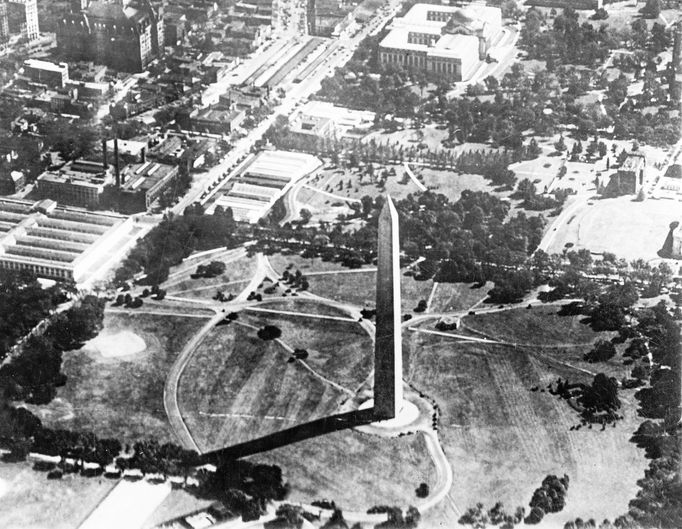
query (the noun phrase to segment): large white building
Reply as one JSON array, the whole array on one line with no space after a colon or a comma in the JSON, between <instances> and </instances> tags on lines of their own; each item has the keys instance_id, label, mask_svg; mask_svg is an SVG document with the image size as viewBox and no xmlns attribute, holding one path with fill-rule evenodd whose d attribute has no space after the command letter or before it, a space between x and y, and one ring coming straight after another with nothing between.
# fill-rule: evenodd
<instances>
[{"instance_id":1,"label":"large white building","mask_svg":"<svg viewBox=\"0 0 682 529\"><path fill-rule=\"evenodd\" d=\"M90 212L85 210L60 206L52 200L44 200L37 202L0 197L0 268L15 270L29 269L40 277L59 280L72 280L79 283L86 281L101 271L103 267L109 264L108 257L118 252L130 236L133 220L116 214Z\"/></svg>"},{"instance_id":2,"label":"large white building","mask_svg":"<svg viewBox=\"0 0 682 529\"><path fill-rule=\"evenodd\" d=\"M320 168L322 163L319 159L311 155L296 152L280 151L262 151L240 173L232 179L233 185L229 191L216 200L215 207L231 208L235 220L254 223L265 215L279 198L285 195L296 182Z\"/></svg>"},{"instance_id":3,"label":"large white building","mask_svg":"<svg viewBox=\"0 0 682 529\"><path fill-rule=\"evenodd\" d=\"M379 60L382 65L396 65L405 68L415 68L441 75L453 81L465 80L473 74L480 61L485 59L489 50L501 34L502 28L501 12L499 8L476 4L460 7L429 4L415 4L403 18L396 19L392 24L389 32L379 45Z\"/></svg>"}]
</instances>

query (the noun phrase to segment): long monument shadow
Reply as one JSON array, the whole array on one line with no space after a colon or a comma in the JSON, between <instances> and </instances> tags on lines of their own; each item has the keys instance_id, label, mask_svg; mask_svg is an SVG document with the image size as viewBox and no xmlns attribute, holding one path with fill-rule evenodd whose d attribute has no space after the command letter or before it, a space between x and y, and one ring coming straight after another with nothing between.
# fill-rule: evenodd
<instances>
[{"instance_id":1,"label":"long monument shadow","mask_svg":"<svg viewBox=\"0 0 682 529\"><path fill-rule=\"evenodd\" d=\"M341 413L325 417L270 434L263 437L202 454L201 459L204 464L210 463L219 466L225 462L274 449L297 442L334 432L363 425L369 424L377 420L373 407Z\"/></svg>"}]
</instances>

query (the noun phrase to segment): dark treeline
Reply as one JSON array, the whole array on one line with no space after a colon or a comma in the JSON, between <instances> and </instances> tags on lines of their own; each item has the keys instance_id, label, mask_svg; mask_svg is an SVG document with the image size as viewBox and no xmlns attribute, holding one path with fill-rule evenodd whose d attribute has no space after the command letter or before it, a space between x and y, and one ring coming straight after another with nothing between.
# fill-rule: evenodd
<instances>
[{"instance_id":1,"label":"dark treeline","mask_svg":"<svg viewBox=\"0 0 682 529\"><path fill-rule=\"evenodd\" d=\"M146 273L145 284L157 285L166 280L170 266L178 264L193 252L215 248L232 244L235 225L231 210L216 209L213 215L205 215L202 206L195 205L187 208L181 216L167 215L162 222L147 234L128 255L116 273L115 280L119 282L128 280L141 272Z\"/></svg>"}]
</instances>

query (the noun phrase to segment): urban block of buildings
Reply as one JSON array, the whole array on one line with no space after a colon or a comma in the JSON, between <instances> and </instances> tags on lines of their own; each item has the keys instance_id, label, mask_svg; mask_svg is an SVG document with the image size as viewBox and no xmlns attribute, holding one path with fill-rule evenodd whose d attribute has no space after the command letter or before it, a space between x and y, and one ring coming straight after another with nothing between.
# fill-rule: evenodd
<instances>
[{"instance_id":1,"label":"urban block of buildings","mask_svg":"<svg viewBox=\"0 0 682 529\"><path fill-rule=\"evenodd\" d=\"M105 266L110 255L119 250L131 231L133 220L116 214L90 212L61 206L52 200L32 201L0 198L0 267L12 270L30 270L40 277L61 280L71 280L81 283L90 278Z\"/></svg>"},{"instance_id":2,"label":"urban block of buildings","mask_svg":"<svg viewBox=\"0 0 682 529\"><path fill-rule=\"evenodd\" d=\"M106 186L112 185L114 181L113 170L104 161L74 160L66 164L58 170L46 171L36 178L37 192L41 198L55 200L64 204L95 209L100 207L103 194Z\"/></svg>"},{"instance_id":3,"label":"urban block of buildings","mask_svg":"<svg viewBox=\"0 0 682 529\"><path fill-rule=\"evenodd\" d=\"M354 22L353 10L356 4L346 1L333 2L329 0L307 0L306 7L306 17L308 34L317 36L328 37L337 37Z\"/></svg>"},{"instance_id":4,"label":"urban block of buildings","mask_svg":"<svg viewBox=\"0 0 682 529\"><path fill-rule=\"evenodd\" d=\"M75 0L69 13L64 14L57 24L57 43L59 51L71 61L92 61L122 71L141 72L156 58L163 54L165 41L164 32L163 8L153 6L150 0Z\"/></svg>"},{"instance_id":5,"label":"urban block of buildings","mask_svg":"<svg viewBox=\"0 0 682 529\"><path fill-rule=\"evenodd\" d=\"M29 41L36 40L39 36L39 26L37 6L37 0L0 0L0 45L7 43L11 39L14 34L22 37Z\"/></svg>"},{"instance_id":6,"label":"urban block of buildings","mask_svg":"<svg viewBox=\"0 0 682 529\"><path fill-rule=\"evenodd\" d=\"M141 212L150 209L154 203L172 184L179 174L178 166L164 164L152 161L147 161L143 163L128 165L120 174L119 194L118 200L121 211L129 213Z\"/></svg>"},{"instance_id":7,"label":"urban block of buildings","mask_svg":"<svg viewBox=\"0 0 682 529\"><path fill-rule=\"evenodd\" d=\"M302 178L313 173L322 166L322 162L317 158L311 155L296 152L280 151L263 151L256 156L241 172L230 180L232 184L231 189L216 200L213 207L231 208L235 219L239 221L254 223L267 214L270 209L278 199L285 195L294 184Z\"/></svg>"},{"instance_id":8,"label":"urban block of buildings","mask_svg":"<svg viewBox=\"0 0 682 529\"><path fill-rule=\"evenodd\" d=\"M246 115L245 111L236 109L225 108L220 106L214 106L202 109L196 109L191 112L189 116L193 130L215 134L229 134L244 121Z\"/></svg>"},{"instance_id":9,"label":"urban block of buildings","mask_svg":"<svg viewBox=\"0 0 682 529\"><path fill-rule=\"evenodd\" d=\"M481 61L486 59L490 49L500 37L502 33L501 12L499 8L475 4L464 7L459 7L430 4L415 4L403 18L396 19L391 25L389 32L379 45L379 60L382 65L393 65L405 68L414 68L439 75L453 81L467 80L474 72Z\"/></svg>"}]
</instances>

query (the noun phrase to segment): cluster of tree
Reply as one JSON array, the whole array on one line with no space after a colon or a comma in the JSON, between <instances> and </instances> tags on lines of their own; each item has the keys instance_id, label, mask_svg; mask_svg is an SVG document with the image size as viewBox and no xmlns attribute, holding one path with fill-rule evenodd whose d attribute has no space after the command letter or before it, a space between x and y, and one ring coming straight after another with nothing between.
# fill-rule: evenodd
<instances>
[{"instance_id":1,"label":"cluster of tree","mask_svg":"<svg viewBox=\"0 0 682 529\"><path fill-rule=\"evenodd\" d=\"M458 521L459 524L471 526L475 528L484 528L490 525L499 526L503 529L512 529L523 522L525 517L525 508L519 507L515 510L514 514L510 514L505 511L504 506L501 502L497 502L492 508L486 510L483 504L479 503L474 507L468 508Z\"/></svg>"},{"instance_id":2,"label":"cluster of tree","mask_svg":"<svg viewBox=\"0 0 682 529\"><path fill-rule=\"evenodd\" d=\"M219 261L211 261L209 264L205 265L202 264L198 266L195 272L191 276L192 279L201 278L213 278L218 276L224 273L226 269L226 263Z\"/></svg>"},{"instance_id":3,"label":"cluster of tree","mask_svg":"<svg viewBox=\"0 0 682 529\"><path fill-rule=\"evenodd\" d=\"M578 399L578 403L582 406L587 414L591 417L600 414L612 414L621 407L621 403L618 397L618 381L614 378L606 375L602 373L598 373L594 378L590 386L584 386Z\"/></svg>"},{"instance_id":4,"label":"cluster of tree","mask_svg":"<svg viewBox=\"0 0 682 529\"><path fill-rule=\"evenodd\" d=\"M387 514L387 520L376 525L375 524L375 529L416 529L419 523L421 516L418 510L411 505L404 514L400 507L390 507L385 511Z\"/></svg>"},{"instance_id":5,"label":"cluster of tree","mask_svg":"<svg viewBox=\"0 0 682 529\"><path fill-rule=\"evenodd\" d=\"M143 282L152 285L161 283L167 279L170 267L178 264L194 251L233 245L235 224L230 210L217 209L212 215L205 215L201 206L187 207L182 216L166 215L161 223L148 233L129 254L115 274L115 281L122 282L129 280L139 272L144 271L146 275Z\"/></svg>"},{"instance_id":6,"label":"cluster of tree","mask_svg":"<svg viewBox=\"0 0 682 529\"><path fill-rule=\"evenodd\" d=\"M58 304L64 302L74 290L72 286L67 284L61 284L48 288L43 288L33 273L27 270L17 271L2 269L0 273L0 359L4 358L11 347L15 345L20 338L24 336L49 314Z\"/></svg>"},{"instance_id":7,"label":"cluster of tree","mask_svg":"<svg viewBox=\"0 0 682 529\"><path fill-rule=\"evenodd\" d=\"M265 341L273 340L281 337L282 333L281 329L279 327L272 325L265 325L264 327L258 330L257 334L259 338Z\"/></svg>"},{"instance_id":8,"label":"cluster of tree","mask_svg":"<svg viewBox=\"0 0 682 529\"><path fill-rule=\"evenodd\" d=\"M266 503L273 500L282 501L288 493L288 486L284 483L281 468L274 465L257 464L241 460L227 462L219 466L216 472L201 471L199 477L200 485L197 492L200 496L221 501L229 509L242 515L243 521L257 520L265 511Z\"/></svg>"},{"instance_id":9,"label":"cluster of tree","mask_svg":"<svg viewBox=\"0 0 682 529\"><path fill-rule=\"evenodd\" d=\"M291 271L285 270L282 274L282 280L285 284L297 289L303 290L307 290L309 287L309 282L306 276L302 274L300 270L297 269L294 273L289 272Z\"/></svg>"},{"instance_id":10,"label":"cluster of tree","mask_svg":"<svg viewBox=\"0 0 682 529\"><path fill-rule=\"evenodd\" d=\"M546 514L559 512L564 508L565 504L566 495L569 483L569 478L565 474L561 479L554 475L548 475L543 481L541 487L535 490L529 505L531 510L524 520L525 524L535 524L540 523Z\"/></svg>"},{"instance_id":11,"label":"cluster of tree","mask_svg":"<svg viewBox=\"0 0 682 529\"><path fill-rule=\"evenodd\" d=\"M592 349L584 355L584 360L591 363L598 362L605 362L612 358L616 355L616 349L614 343L608 340L598 340Z\"/></svg>"},{"instance_id":12,"label":"cluster of tree","mask_svg":"<svg viewBox=\"0 0 682 529\"><path fill-rule=\"evenodd\" d=\"M521 205L524 209L537 211L550 209L560 207L566 200L568 193L564 190L556 190L554 194L555 198L545 196L538 194L535 184L528 179L523 179L518 184L515 192L511 197L522 200Z\"/></svg>"},{"instance_id":13,"label":"cluster of tree","mask_svg":"<svg viewBox=\"0 0 682 529\"><path fill-rule=\"evenodd\" d=\"M543 13L538 9L532 8L526 12L526 18L521 34L521 45L528 53L529 58L534 59L545 60L549 71L559 64L577 64L593 67L599 64L605 60L610 50L620 45L618 40L611 35L608 26L602 24L598 29L588 22L579 23L579 15L573 8L567 7L562 13L555 17L552 27L548 27Z\"/></svg>"},{"instance_id":14,"label":"cluster of tree","mask_svg":"<svg viewBox=\"0 0 682 529\"><path fill-rule=\"evenodd\" d=\"M81 347L83 342L94 337L102 327L105 300L92 296L87 296L68 310L55 316L42 334L31 335L23 344L20 352L0 368L0 390L5 398L16 400L25 400L32 403L41 404L50 402L55 396L57 387L65 384L66 378L61 372L62 352Z\"/></svg>"},{"instance_id":15,"label":"cluster of tree","mask_svg":"<svg viewBox=\"0 0 682 529\"><path fill-rule=\"evenodd\" d=\"M364 64L356 62L349 62L345 67L336 69L333 76L322 79L321 88L315 97L345 107L356 109L370 110L383 115L388 114L404 117L413 116L416 108L420 101L420 97L409 88L410 77L408 73L392 67L388 68L383 68L380 75L373 75L370 68Z\"/></svg>"}]
</instances>

